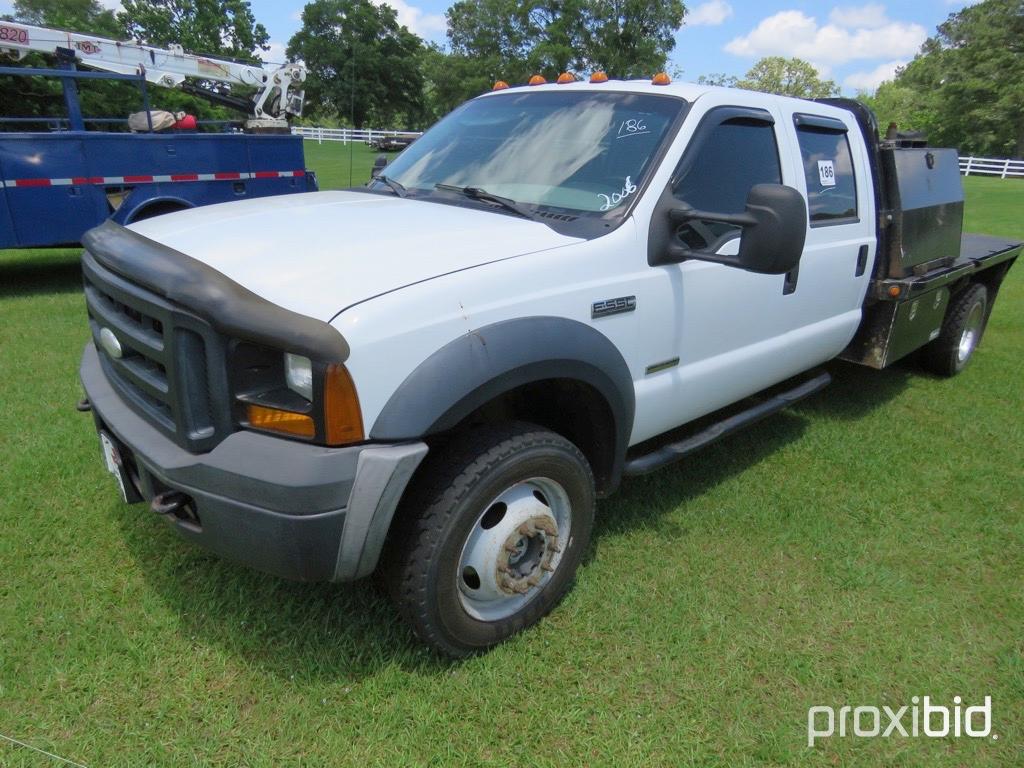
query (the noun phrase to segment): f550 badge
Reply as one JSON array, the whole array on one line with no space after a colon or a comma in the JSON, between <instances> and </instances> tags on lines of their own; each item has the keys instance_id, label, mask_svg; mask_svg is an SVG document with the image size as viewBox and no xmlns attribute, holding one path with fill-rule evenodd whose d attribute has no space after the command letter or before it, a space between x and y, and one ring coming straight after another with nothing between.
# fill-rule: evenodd
<instances>
[{"instance_id":1,"label":"f550 badge","mask_svg":"<svg viewBox=\"0 0 1024 768\"><path fill-rule=\"evenodd\" d=\"M593 302L592 307L592 318L594 319L627 312L633 312L636 308L636 296L627 296Z\"/></svg>"}]
</instances>

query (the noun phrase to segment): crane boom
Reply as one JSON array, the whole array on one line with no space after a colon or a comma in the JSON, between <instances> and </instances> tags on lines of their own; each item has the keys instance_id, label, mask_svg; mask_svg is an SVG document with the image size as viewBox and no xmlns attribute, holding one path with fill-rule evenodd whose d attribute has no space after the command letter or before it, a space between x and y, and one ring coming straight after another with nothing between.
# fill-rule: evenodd
<instances>
[{"instance_id":1,"label":"crane boom","mask_svg":"<svg viewBox=\"0 0 1024 768\"><path fill-rule=\"evenodd\" d=\"M284 120L287 115L301 115L304 95L303 84L307 73L303 64L290 62L269 70L252 64L187 53L178 45L161 48L134 41L120 41L89 35L0 20L0 53L13 53L19 60L29 52L57 54L62 51L72 51L77 62L89 68L120 74L142 74L147 82L170 88L181 87L188 78L256 88L256 94L251 106L251 116L260 119Z\"/></svg>"}]
</instances>

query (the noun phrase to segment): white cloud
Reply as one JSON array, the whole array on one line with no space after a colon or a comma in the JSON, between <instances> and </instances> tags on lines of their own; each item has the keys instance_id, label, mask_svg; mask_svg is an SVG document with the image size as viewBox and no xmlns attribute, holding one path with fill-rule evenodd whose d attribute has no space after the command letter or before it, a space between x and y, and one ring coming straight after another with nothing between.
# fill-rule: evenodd
<instances>
[{"instance_id":1,"label":"white cloud","mask_svg":"<svg viewBox=\"0 0 1024 768\"><path fill-rule=\"evenodd\" d=\"M718 26L733 15L733 7L724 0L709 0L697 6L684 16L684 21L687 26Z\"/></svg>"},{"instance_id":2,"label":"white cloud","mask_svg":"<svg viewBox=\"0 0 1024 768\"><path fill-rule=\"evenodd\" d=\"M885 26L889 21L886 15L886 9L882 4L871 3L863 6L849 7L836 7L831 12L829 18L832 23L840 27L856 29L861 28L873 29Z\"/></svg>"},{"instance_id":3,"label":"white cloud","mask_svg":"<svg viewBox=\"0 0 1024 768\"><path fill-rule=\"evenodd\" d=\"M858 91L874 91L882 82L894 79L896 69L903 66L908 62L901 60L896 60L881 64L871 70L852 73L843 80L843 86Z\"/></svg>"},{"instance_id":4,"label":"white cloud","mask_svg":"<svg viewBox=\"0 0 1024 768\"><path fill-rule=\"evenodd\" d=\"M447 28L446 18L442 15L425 13L422 9L403 0L371 0L378 5L388 5L396 11L399 24L403 25L416 34L427 39L432 39L443 36Z\"/></svg>"},{"instance_id":5,"label":"white cloud","mask_svg":"<svg viewBox=\"0 0 1024 768\"><path fill-rule=\"evenodd\" d=\"M287 61L286 48L286 44L278 41L271 40L268 44L269 46L268 50L259 52L259 57L264 64L281 64Z\"/></svg>"},{"instance_id":6,"label":"white cloud","mask_svg":"<svg viewBox=\"0 0 1024 768\"><path fill-rule=\"evenodd\" d=\"M926 29L918 24L893 21L883 17L881 26L848 28L835 23L821 25L813 18L799 11L790 10L777 13L764 19L748 34L733 39L725 47L726 52L745 57L759 57L775 55L801 58L816 64L820 69L857 60L890 59L913 56L927 37ZM872 14L866 14L861 20L872 21ZM848 15L840 18L849 19L854 16Z\"/></svg>"}]
</instances>

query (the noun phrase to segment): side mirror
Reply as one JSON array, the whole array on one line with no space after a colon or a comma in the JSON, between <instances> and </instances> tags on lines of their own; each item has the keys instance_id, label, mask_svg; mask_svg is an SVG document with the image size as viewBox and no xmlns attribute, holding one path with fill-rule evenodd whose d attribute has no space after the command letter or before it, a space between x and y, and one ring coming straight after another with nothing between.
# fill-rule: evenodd
<instances>
[{"instance_id":1,"label":"side mirror","mask_svg":"<svg viewBox=\"0 0 1024 768\"><path fill-rule=\"evenodd\" d=\"M778 184L760 184L753 186L748 195L744 213L728 214L700 211L685 205L669 209L668 216L673 224L678 225L693 220L703 220L735 225L742 228L738 255L721 255L707 251L690 249L675 243L668 247L670 261L676 262L692 259L719 263L762 274L786 274L797 266L803 251L807 226L807 207L802 195L794 189Z\"/></svg>"},{"instance_id":2,"label":"side mirror","mask_svg":"<svg viewBox=\"0 0 1024 768\"><path fill-rule=\"evenodd\" d=\"M388 159L386 154L380 153L375 159L373 167L371 171L371 178L377 178L388 164Z\"/></svg>"}]
</instances>

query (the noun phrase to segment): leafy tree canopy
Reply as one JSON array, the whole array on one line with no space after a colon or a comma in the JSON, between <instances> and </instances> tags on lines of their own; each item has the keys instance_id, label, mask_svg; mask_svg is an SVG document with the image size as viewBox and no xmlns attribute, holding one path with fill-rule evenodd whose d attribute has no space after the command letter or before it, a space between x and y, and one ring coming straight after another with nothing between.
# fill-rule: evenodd
<instances>
[{"instance_id":1,"label":"leafy tree canopy","mask_svg":"<svg viewBox=\"0 0 1024 768\"><path fill-rule=\"evenodd\" d=\"M883 84L872 98L882 121L892 120L907 128L917 128L927 131L931 143L957 146L966 154L1024 157L1024 0L986 0L952 14L924 44L919 55L897 74L894 82Z\"/></svg>"},{"instance_id":2,"label":"leafy tree canopy","mask_svg":"<svg viewBox=\"0 0 1024 768\"><path fill-rule=\"evenodd\" d=\"M343 119L350 117L357 128L371 124L390 127L395 120L410 124L422 123L424 84L421 65L424 49L420 38L398 23L396 11L388 5L377 5L369 0L314 0L305 6L302 15L302 27L291 39L287 48L288 56L304 60L308 70L306 85L308 106Z\"/></svg>"},{"instance_id":3,"label":"leafy tree canopy","mask_svg":"<svg viewBox=\"0 0 1024 768\"><path fill-rule=\"evenodd\" d=\"M680 0L624 0L612 3L605 0L534 0L525 4L513 0L459 0L447 10L449 44L455 70L467 77L461 83L461 97L466 98L488 88L498 78L513 83L523 83L533 74L542 74L550 80L565 71L606 71L610 76L623 78L647 76L664 69L667 58L674 46L674 34L681 24L686 9Z\"/></svg>"},{"instance_id":4,"label":"leafy tree canopy","mask_svg":"<svg viewBox=\"0 0 1024 768\"><path fill-rule=\"evenodd\" d=\"M256 22L248 0L123 0L123 9L116 16L126 36L157 46L179 44L188 52L224 56L250 61L258 61L258 51L267 49L269 36L264 26Z\"/></svg>"},{"instance_id":5,"label":"leafy tree canopy","mask_svg":"<svg viewBox=\"0 0 1024 768\"><path fill-rule=\"evenodd\" d=\"M822 98L838 95L839 89L834 81L822 78L812 64L801 59L773 56L759 59L742 79L720 74L701 76L697 81L703 84L727 87L733 87L800 98Z\"/></svg>"}]
</instances>

